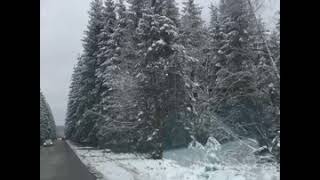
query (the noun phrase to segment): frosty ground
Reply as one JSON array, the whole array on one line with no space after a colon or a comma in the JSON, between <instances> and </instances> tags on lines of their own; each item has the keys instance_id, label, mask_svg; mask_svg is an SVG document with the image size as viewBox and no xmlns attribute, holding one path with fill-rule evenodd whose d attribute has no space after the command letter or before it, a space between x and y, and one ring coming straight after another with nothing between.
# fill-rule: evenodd
<instances>
[{"instance_id":1,"label":"frosty ground","mask_svg":"<svg viewBox=\"0 0 320 180\"><path fill-rule=\"evenodd\" d=\"M141 154L114 153L107 150L99 150L88 147L79 147L69 142L69 144L83 162L97 176L99 180L280 180L280 170L278 164L274 163L258 163L259 159L251 153L256 147L248 141L239 141L221 145L213 139L204 146L196 142L192 144L187 148L165 151L163 160L156 160L148 159L145 155Z\"/></svg>"}]
</instances>

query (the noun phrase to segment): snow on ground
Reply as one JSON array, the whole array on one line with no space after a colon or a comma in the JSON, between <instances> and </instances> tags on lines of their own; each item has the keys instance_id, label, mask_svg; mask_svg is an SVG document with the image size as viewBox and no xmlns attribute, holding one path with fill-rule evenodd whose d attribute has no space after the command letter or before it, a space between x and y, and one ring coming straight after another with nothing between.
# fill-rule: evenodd
<instances>
[{"instance_id":1,"label":"snow on ground","mask_svg":"<svg viewBox=\"0 0 320 180\"><path fill-rule=\"evenodd\" d=\"M225 147L221 146L214 139L211 143L204 146L198 143L191 145L187 148L168 151L164 152L164 160L155 160L147 159L144 155L140 154L115 153L105 150L99 150L83 147L78 147L70 143L69 143L72 148L77 154L83 162L85 164L95 171L100 172L100 179L115 180L279 180L279 166L272 164L259 164L254 158L247 154L243 153L239 143L232 143ZM230 150L230 147L235 148L237 149ZM223 153L219 151L229 152L227 153ZM237 153L239 157L235 157Z\"/></svg>"}]
</instances>

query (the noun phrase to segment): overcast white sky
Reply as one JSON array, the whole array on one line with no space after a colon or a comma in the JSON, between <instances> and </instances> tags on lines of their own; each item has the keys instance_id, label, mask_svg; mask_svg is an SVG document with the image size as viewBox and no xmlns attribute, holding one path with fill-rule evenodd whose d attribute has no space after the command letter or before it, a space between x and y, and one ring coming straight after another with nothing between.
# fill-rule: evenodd
<instances>
[{"instance_id":1,"label":"overcast white sky","mask_svg":"<svg viewBox=\"0 0 320 180\"><path fill-rule=\"evenodd\" d=\"M71 76L78 54L81 53L82 48L82 44L81 40L83 36L83 31L85 30L88 19L87 11L89 10L89 4L91 0L40 0L40 86L53 112L57 125L63 125L66 112L67 98ZM268 17L268 23L272 22L274 13L279 9L280 0L264 0L268 4L265 9L264 16ZM196 0L203 8L203 18L208 21L208 6L211 0ZM183 0L177 0L178 3L185 1ZM212 0L213 2L217 0Z\"/></svg>"}]
</instances>

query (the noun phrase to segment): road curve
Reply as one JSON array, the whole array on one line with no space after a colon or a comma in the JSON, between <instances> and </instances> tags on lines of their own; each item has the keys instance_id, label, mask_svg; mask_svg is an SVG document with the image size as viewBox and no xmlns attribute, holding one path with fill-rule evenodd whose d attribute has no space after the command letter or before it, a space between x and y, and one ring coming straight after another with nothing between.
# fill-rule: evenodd
<instances>
[{"instance_id":1,"label":"road curve","mask_svg":"<svg viewBox=\"0 0 320 180\"><path fill-rule=\"evenodd\" d=\"M96 177L88 171L87 167L80 161L76 154L72 151L67 143L64 141L57 140L52 147L41 147L40 152L40 180L96 180Z\"/></svg>"}]
</instances>

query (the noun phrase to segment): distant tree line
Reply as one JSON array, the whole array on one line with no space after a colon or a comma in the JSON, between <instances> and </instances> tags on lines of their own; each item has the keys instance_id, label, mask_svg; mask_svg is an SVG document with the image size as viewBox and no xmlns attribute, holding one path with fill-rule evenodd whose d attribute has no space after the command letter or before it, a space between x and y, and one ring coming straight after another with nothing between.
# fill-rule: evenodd
<instances>
[{"instance_id":1,"label":"distant tree line","mask_svg":"<svg viewBox=\"0 0 320 180\"><path fill-rule=\"evenodd\" d=\"M192 0L186 0L180 13L174 0L128 0L126 5L120 0L116 3L111 0L92 0L89 15L89 20L83 41L83 50L74 69L70 88L65 131L66 137L78 143L123 152L140 152L149 153L153 159L162 158L162 150L187 146L190 141L195 140L205 144L209 136L213 136L223 143L239 138L253 138L273 151L275 144L274 138L279 138L280 119L280 17L276 28L271 33L266 30L262 20L255 15L255 4L248 0L221 0L218 7L210 5L210 22L207 26L201 18L201 8Z\"/></svg>"},{"instance_id":2,"label":"distant tree line","mask_svg":"<svg viewBox=\"0 0 320 180\"><path fill-rule=\"evenodd\" d=\"M46 139L55 139L56 137L56 127L55 123L50 107L45 98L42 92L40 90L40 145L42 145Z\"/></svg>"}]
</instances>

